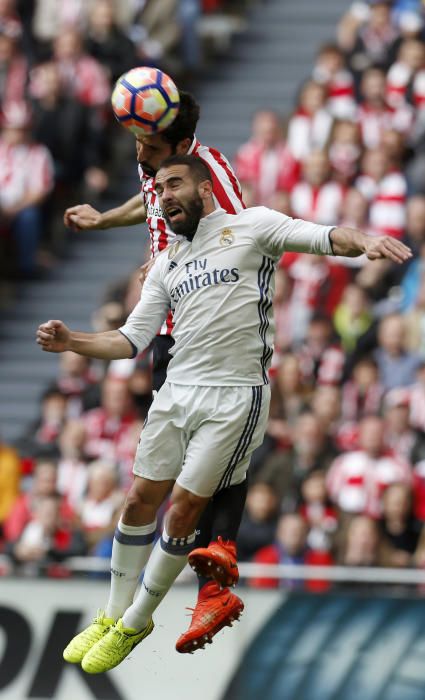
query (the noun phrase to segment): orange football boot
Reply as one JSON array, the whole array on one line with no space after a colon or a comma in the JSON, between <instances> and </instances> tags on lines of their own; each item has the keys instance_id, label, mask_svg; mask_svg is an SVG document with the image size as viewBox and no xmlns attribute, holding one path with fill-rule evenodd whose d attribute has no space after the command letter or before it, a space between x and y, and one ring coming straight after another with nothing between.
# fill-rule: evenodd
<instances>
[{"instance_id":1,"label":"orange football boot","mask_svg":"<svg viewBox=\"0 0 425 700\"><path fill-rule=\"evenodd\" d=\"M224 626L232 626L233 622L238 620L244 608L244 602L227 588L221 589L215 581L210 581L200 591L195 609L187 608L193 611L192 619L189 629L179 637L176 643L176 650L180 653L192 653L198 649L204 649L205 645L212 643L212 639Z\"/></svg>"},{"instance_id":2,"label":"orange football boot","mask_svg":"<svg viewBox=\"0 0 425 700\"><path fill-rule=\"evenodd\" d=\"M233 542L226 542L219 536L217 540L210 543L207 548L197 548L191 551L188 557L189 564L196 573L205 578L213 578L221 587L235 586L239 579L239 574L236 556L236 544Z\"/></svg>"}]
</instances>

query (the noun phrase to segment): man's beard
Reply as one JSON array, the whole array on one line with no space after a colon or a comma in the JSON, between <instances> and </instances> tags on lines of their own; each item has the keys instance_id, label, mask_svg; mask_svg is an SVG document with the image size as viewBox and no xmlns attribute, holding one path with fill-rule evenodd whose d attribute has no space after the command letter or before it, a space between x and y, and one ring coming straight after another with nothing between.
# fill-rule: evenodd
<instances>
[{"instance_id":1,"label":"man's beard","mask_svg":"<svg viewBox=\"0 0 425 700\"><path fill-rule=\"evenodd\" d=\"M178 235L182 235L190 241L192 241L198 227L203 211L203 202L199 196L191 200L191 201L182 209L186 217L184 221L178 221L173 224L169 221L168 216L164 214L166 220L172 231Z\"/></svg>"}]
</instances>

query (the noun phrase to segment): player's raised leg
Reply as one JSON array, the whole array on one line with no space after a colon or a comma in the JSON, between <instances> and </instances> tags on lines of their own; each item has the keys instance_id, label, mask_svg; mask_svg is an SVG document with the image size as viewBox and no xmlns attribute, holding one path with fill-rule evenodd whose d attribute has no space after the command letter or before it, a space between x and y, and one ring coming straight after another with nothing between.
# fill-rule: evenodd
<instances>
[{"instance_id":1,"label":"player's raised leg","mask_svg":"<svg viewBox=\"0 0 425 700\"><path fill-rule=\"evenodd\" d=\"M227 588L236 584L239 577L236 555L236 537L239 527L246 498L247 480L216 493L202 515L198 525L199 535L196 542L199 546L188 555L189 563L198 575L199 589L197 602L192 615L191 623L187 631L180 636L176 643L176 650L181 653L191 653L209 643L215 635L226 626L232 626L233 622L239 618L244 608L243 601Z\"/></svg>"}]
</instances>

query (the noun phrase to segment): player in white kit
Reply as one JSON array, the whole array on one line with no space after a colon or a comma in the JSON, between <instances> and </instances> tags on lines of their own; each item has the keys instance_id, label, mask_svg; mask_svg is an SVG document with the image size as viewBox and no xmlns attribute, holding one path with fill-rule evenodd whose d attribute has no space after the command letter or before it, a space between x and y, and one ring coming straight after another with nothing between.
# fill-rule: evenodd
<instances>
[{"instance_id":1,"label":"player in white kit","mask_svg":"<svg viewBox=\"0 0 425 700\"><path fill-rule=\"evenodd\" d=\"M55 352L70 350L86 356L108 359L128 358L137 350L147 346L171 307L174 311L175 341L166 381L152 404L137 453L134 470L144 501L142 527L148 527L170 486L174 485L162 535L148 558L141 590L123 616L95 641L82 660L82 668L91 674L106 671L120 663L153 629L152 614L184 566L195 536L194 530L201 512L216 489L243 480L251 452L262 438L268 413L269 393L267 371L272 352L273 324L272 307L274 267L285 250L330 255L358 255L364 252L369 259L387 258L400 263L412 256L410 250L400 242L388 237L370 237L354 229L326 227L294 219L261 206L233 215L215 207L212 197L212 178L206 165L192 156L177 156L166 160L156 176L156 188L161 206L172 228L181 238L157 260L146 280L139 302L121 330L91 334L71 331L60 321L50 321L38 328L37 341L44 350Z\"/></svg>"},{"instance_id":2,"label":"player in white kit","mask_svg":"<svg viewBox=\"0 0 425 700\"><path fill-rule=\"evenodd\" d=\"M76 205L67 209L64 216L65 224L78 230L110 228L147 222L149 233L151 258L155 257L175 241L176 235L167 224L160 206L155 188L155 175L161 162L172 154L193 154L208 164L213 178L213 193L216 204L234 215L244 209L240 185L227 159L216 149L201 144L194 134L199 117L199 106L191 94L180 91L180 107L177 117L167 129L157 134L136 136L136 146L141 192L120 206L102 213L87 204ZM213 635L239 617L244 606L242 600L228 588L237 582L236 535L238 531L246 498L247 485L245 481L218 492L205 510L196 528L197 534L192 565L198 569L199 595L188 630L181 635L176 644L177 651L184 653L200 647L197 642L206 634ZM119 522L114 535L111 574L111 594L102 620L121 617L131 597L130 578L135 592L139 576L135 574L139 558L137 533L125 531L126 526L138 521L138 515L134 507L133 519ZM173 318L170 312L152 343L153 355L152 382L154 391L158 391L164 383L172 345ZM135 565L127 561L121 565L123 547L133 552ZM153 543L155 533L151 532L150 536ZM219 580L212 580L215 575Z\"/></svg>"}]
</instances>

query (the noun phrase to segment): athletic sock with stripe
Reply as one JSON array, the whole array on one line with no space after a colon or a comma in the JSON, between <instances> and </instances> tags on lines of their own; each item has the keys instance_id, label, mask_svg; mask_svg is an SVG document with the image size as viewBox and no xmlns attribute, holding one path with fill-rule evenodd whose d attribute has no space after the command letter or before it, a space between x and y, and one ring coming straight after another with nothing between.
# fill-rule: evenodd
<instances>
[{"instance_id":1,"label":"athletic sock with stripe","mask_svg":"<svg viewBox=\"0 0 425 700\"><path fill-rule=\"evenodd\" d=\"M184 568L187 562L187 555L193 547L196 533L184 538L170 538L164 529L162 537L156 544L148 561L140 590L134 602L124 614L123 619L124 627L140 630L146 626L154 611L163 599L177 577Z\"/></svg>"},{"instance_id":2,"label":"athletic sock with stripe","mask_svg":"<svg viewBox=\"0 0 425 700\"><path fill-rule=\"evenodd\" d=\"M130 526L125 524L120 520L115 531L112 550L111 565L111 583L109 599L105 611L106 616L115 620L121 617L126 609L132 604L141 573L152 552L156 528L156 521L144 526Z\"/></svg>"}]
</instances>

